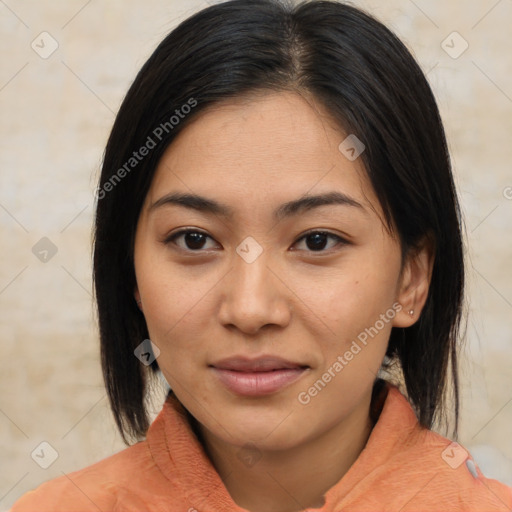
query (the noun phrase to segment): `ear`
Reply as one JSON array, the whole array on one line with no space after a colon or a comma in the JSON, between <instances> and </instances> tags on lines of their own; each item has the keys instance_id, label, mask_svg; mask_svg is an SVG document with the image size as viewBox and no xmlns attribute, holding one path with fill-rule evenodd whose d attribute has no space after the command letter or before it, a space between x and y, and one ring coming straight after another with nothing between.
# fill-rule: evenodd
<instances>
[{"instance_id":1,"label":"ear","mask_svg":"<svg viewBox=\"0 0 512 512\"><path fill-rule=\"evenodd\" d=\"M138 292L138 287L136 284L134 291L134 297L138 307L139 307L140 310L142 310L142 305L139 290Z\"/></svg>"},{"instance_id":2,"label":"ear","mask_svg":"<svg viewBox=\"0 0 512 512\"><path fill-rule=\"evenodd\" d=\"M408 327L414 324L418 319L427 299L432 275L434 260L435 245L431 237L427 236L417 246L410 249L406 257L399 281L397 291L397 296L396 300L402 305L402 309L395 315L392 325L395 327Z\"/></svg>"}]
</instances>

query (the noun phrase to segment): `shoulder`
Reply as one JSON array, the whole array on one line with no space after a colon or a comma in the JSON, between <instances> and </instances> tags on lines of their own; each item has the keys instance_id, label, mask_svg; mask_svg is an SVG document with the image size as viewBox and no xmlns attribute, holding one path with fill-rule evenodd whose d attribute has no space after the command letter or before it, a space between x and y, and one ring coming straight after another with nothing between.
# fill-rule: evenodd
<instances>
[{"instance_id":1,"label":"shoulder","mask_svg":"<svg viewBox=\"0 0 512 512\"><path fill-rule=\"evenodd\" d=\"M409 440L410 444L403 446L403 450L397 457L395 463L405 469L408 485L404 487L402 496L409 496L409 501L403 511L419 509L434 510L441 506L444 510L484 511L495 511L512 510L512 488L496 480L488 478L483 474L469 452L464 446L430 430L418 428Z\"/></svg>"},{"instance_id":2,"label":"shoulder","mask_svg":"<svg viewBox=\"0 0 512 512\"><path fill-rule=\"evenodd\" d=\"M120 494L128 492L136 494L138 486L144 486L144 479L158 472L153 461L146 441L142 441L115 454L84 468L48 481L22 496L13 506L10 512L31 512L35 510L42 512L57 512L61 511L72 512L85 512L103 510L113 510Z\"/></svg>"},{"instance_id":3,"label":"shoulder","mask_svg":"<svg viewBox=\"0 0 512 512\"><path fill-rule=\"evenodd\" d=\"M446 438L435 432L428 431L428 445L434 447L433 456L442 460L438 463L442 469L442 476L446 481L451 482L450 491L467 510L503 510L506 506L506 510L512 510L512 488L497 480L488 478L483 474L469 451L463 445Z\"/></svg>"},{"instance_id":4,"label":"shoulder","mask_svg":"<svg viewBox=\"0 0 512 512\"><path fill-rule=\"evenodd\" d=\"M385 405L376 426L373 441L369 443L371 462L365 470L371 469L371 475L363 480L364 484L360 488L360 494L373 490L371 505L377 507L382 499L382 495L386 497L387 510L400 510L404 512L416 510L473 511L512 511L512 488L498 481L484 476L468 450L464 446L420 425L406 397L399 392L397 388L390 388Z\"/></svg>"}]
</instances>

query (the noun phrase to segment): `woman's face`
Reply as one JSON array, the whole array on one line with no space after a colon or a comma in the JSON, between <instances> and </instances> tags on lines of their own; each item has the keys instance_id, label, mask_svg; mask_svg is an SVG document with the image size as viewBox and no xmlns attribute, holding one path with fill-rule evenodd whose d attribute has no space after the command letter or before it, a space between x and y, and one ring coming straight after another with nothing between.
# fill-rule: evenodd
<instances>
[{"instance_id":1,"label":"woman's face","mask_svg":"<svg viewBox=\"0 0 512 512\"><path fill-rule=\"evenodd\" d=\"M325 111L295 93L269 93L247 102L234 101L209 109L180 133L161 159L140 216L135 239L136 298L140 297L151 340L161 351L156 361L176 396L210 434L230 445L241 446L250 441L265 449L282 449L298 446L368 410L371 389L384 356L392 325L405 327L413 323L425 299L426 289L414 286L423 280L420 268L407 264L401 277L400 244L384 229L380 205L363 171L361 160L338 148L347 136L335 127ZM294 368L283 369L283 362L248 372L220 369L224 358L237 357L253 360L265 356L287 359ZM172 194L201 196L186 206L163 198ZM338 193L336 202L303 199ZM407 313L410 308L417 309L414 318ZM185 229L192 234L172 236Z\"/></svg>"}]
</instances>

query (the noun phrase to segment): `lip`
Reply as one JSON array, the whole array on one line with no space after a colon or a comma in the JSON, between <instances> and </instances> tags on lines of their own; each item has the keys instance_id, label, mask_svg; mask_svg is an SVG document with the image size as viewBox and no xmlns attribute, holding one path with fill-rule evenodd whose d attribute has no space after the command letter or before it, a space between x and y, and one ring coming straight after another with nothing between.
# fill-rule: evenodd
<instances>
[{"instance_id":1,"label":"lip","mask_svg":"<svg viewBox=\"0 0 512 512\"><path fill-rule=\"evenodd\" d=\"M278 356L262 356L255 358L251 358L244 356L234 356L220 360L210 366L220 369L230 370L244 372L262 372L274 370L289 369L294 369L307 367L307 365L287 360Z\"/></svg>"},{"instance_id":2,"label":"lip","mask_svg":"<svg viewBox=\"0 0 512 512\"><path fill-rule=\"evenodd\" d=\"M289 361L276 356L265 356L253 359L241 356L221 360L210 366L217 377L228 389L237 394L245 396L257 396L270 394L278 391L298 380L309 368L309 366Z\"/></svg>"}]
</instances>

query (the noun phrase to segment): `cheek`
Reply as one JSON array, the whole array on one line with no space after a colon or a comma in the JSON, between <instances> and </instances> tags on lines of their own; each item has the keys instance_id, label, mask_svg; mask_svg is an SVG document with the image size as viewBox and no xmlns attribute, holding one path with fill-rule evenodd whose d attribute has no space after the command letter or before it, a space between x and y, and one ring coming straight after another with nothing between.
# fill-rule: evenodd
<instances>
[{"instance_id":1,"label":"cheek","mask_svg":"<svg viewBox=\"0 0 512 512\"><path fill-rule=\"evenodd\" d=\"M396 314L395 299L395 291L399 268L395 255L387 260L379 256L386 254L383 250L373 250L359 253L357 258L345 261L336 274L332 275L328 283L309 291L307 303L318 315L325 327L326 336L319 336L316 341L321 348L323 355L323 371L332 367L339 357L343 359L340 363L344 368L337 372L333 369L337 376L336 381L341 384L357 383L364 372L369 377L370 381L379 369L384 356L392 326L392 320Z\"/></svg>"},{"instance_id":2,"label":"cheek","mask_svg":"<svg viewBox=\"0 0 512 512\"><path fill-rule=\"evenodd\" d=\"M201 322L209 316L200 313L207 307L214 288L219 279L213 275L206 273L198 267L179 265L170 261L166 256L165 251L160 250L152 252L142 253L136 264L137 272L137 284L144 303L144 314L150 333L162 342L168 337L176 336L177 332L194 334L202 327Z\"/></svg>"},{"instance_id":3,"label":"cheek","mask_svg":"<svg viewBox=\"0 0 512 512\"><path fill-rule=\"evenodd\" d=\"M154 253L140 251L136 256L136 269L138 289L143 300L143 312L151 341L159 348L160 354L157 359L157 363L171 386L178 387L180 382L190 382L190 376L193 372L194 354L201 354L201 341L205 338L204 334L206 327L203 322L210 317L203 312L208 305L208 292L214 284L193 278L188 271L182 271L163 257L156 257Z\"/></svg>"},{"instance_id":4,"label":"cheek","mask_svg":"<svg viewBox=\"0 0 512 512\"><path fill-rule=\"evenodd\" d=\"M371 252L369 255L360 254L351 261L345 261L336 270L320 281L305 275L299 278L302 285L298 287L298 295L304 298L305 304L311 308L335 334L340 335L353 335L372 324L394 303L398 270L392 262L376 261Z\"/></svg>"},{"instance_id":5,"label":"cheek","mask_svg":"<svg viewBox=\"0 0 512 512\"><path fill-rule=\"evenodd\" d=\"M331 419L335 419L351 410L371 388L381 366L386 350L392 326L392 321L396 312L393 308L392 282L372 273L368 273L365 278L340 280L330 293L311 297L324 307L324 323L329 326L329 335L316 337L316 343L321 353L321 363L301 387L302 394L299 400L301 404L307 403L311 418L317 415L325 414L325 409L331 409L331 403L338 403L338 408L329 412Z\"/></svg>"},{"instance_id":6,"label":"cheek","mask_svg":"<svg viewBox=\"0 0 512 512\"><path fill-rule=\"evenodd\" d=\"M208 301L204 294L202 296L189 291L185 291L177 293L176 288L161 284L161 289L153 294L145 303L144 312L150 338L159 348L161 352L161 357L159 361L160 366L165 363L169 367L178 367L184 369L194 360L194 356L199 356L204 350L203 343L208 327L206 323L210 317L204 309Z\"/></svg>"}]
</instances>

